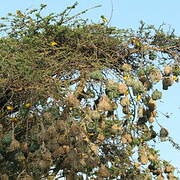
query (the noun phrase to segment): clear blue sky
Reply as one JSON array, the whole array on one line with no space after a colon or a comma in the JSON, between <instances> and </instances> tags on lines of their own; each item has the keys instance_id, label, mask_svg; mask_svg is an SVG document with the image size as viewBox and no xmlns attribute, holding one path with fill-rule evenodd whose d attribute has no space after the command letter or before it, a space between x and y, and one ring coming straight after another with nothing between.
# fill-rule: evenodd
<instances>
[{"instance_id":1,"label":"clear blue sky","mask_svg":"<svg viewBox=\"0 0 180 180\"><path fill-rule=\"evenodd\" d=\"M148 24L152 24L158 26L164 23L171 25L172 27L176 29L176 34L180 35L180 0L148 0L150 1L142 0L112 0L113 4L113 13L112 20L110 25L119 27L120 28L138 28L139 21L142 20ZM164 103L159 103L160 108L162 112L169 112L173 113L170 119L165 118L160 116L159 120L161 124L170 129L170 135L174 138L176 142L180 144L180 83L170 88L170 91L164 92L163 99ZM21 10L25 10L25 8L37 8L42 3L48 5L46 12L60 12L68 6L73 4L76 0L30 0L26 1L22 0L7 0L1 2L0 11L0 16L4 16L9 12L14 12L18 9ZM90 10L85 16L91 19L95 22L100 21L100 16L103 15L108 18L109 18L111 14L112 8L111 0L79 0L79 5L76 11L74 12L78 12L87 8L90 8L96 5L102 5L102 7L95 9ZM159 146L161 150L162 158L170 160L180 169L180 151L174 150L169 143L163 143Z\"/></svg>"}]
</instances>

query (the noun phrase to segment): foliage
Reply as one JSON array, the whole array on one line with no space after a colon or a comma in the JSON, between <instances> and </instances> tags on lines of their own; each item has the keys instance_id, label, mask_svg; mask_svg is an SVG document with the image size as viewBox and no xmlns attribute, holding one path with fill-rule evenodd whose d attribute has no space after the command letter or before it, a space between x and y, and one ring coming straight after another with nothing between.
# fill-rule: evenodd
<instances>
[{"instance_id":1,"label":"foliage","mask_svg":"<svg viewBox=\"0 0 180 180\"><path fill-rule=\"evenodd\" d=\"M42 179L46 177L51 178L59 176L69 179L83 179L82 173L91 179L97 178L102 179L127 179L149 180L155 178L160 180L166 178L171 179L177 179L173 173L175 169L171 164L160 159L159 152L151 145L156 141L170 141L176 148L180 148L169 136L168 130L158 123L157 101L162 98L163 92L179 80L180 71L179 64L180 38L174 35L174 32L164 32L163 28L157 29L153 26L146 25L142 22L138 31L118 29L114 27L108 27L105 21L100 24L89 24L80 18L81 13L70 17L71 10L75 8L77 4L75 4L59 14L52 14L44 17L40 14L46 5L41 5L40 9L27 10L25 14L20 11L3 18L6 22L1 25L1 32L6 35L0 38L0 109L0 160L1 168L0 173L1 177L13 179ZM155 124L159 126L159 133L154 128ZM158 86L161 82L162 88Z\"/></svg>"}]
</instances>

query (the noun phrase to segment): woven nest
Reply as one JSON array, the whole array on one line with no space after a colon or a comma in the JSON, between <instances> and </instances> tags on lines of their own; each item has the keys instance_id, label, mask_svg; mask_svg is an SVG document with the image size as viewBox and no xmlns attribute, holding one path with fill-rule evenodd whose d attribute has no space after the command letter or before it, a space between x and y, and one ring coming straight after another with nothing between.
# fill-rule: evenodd
<instances>
[{"instance_id":1,"label":"woven nest","mask_svg":"<svg viewBox=\"0 0 180 180\"><path fill-rule=\"evenodd\" d=\"M135 142L138 146L154 138L152 126L148 126L147 122L153 123L156 116L156 103L161 97L161 91L148 92L158 82L163 81L163 89L167 90L178 78L180 73L179 66L179 41L177 37L172 38L167 34L154 33L155 29L148 27L138 34L129 30L121 30L101 24L89 24L67 25L56 23L44 23L44 18L40 24L21 24L21 18L30 18L18 13L19 22L6 38L1 38L0 46L2 59L0 63L0 115L1 139L0 145L3 158L2 162L3 176L15 174L11 176L17 177L22 170L22 176L47 177L51 167L55 167L53 170L56 175L61 169L68 172L77 172L88 173L99 166L97 174L102 178L111 178L111 174L107 167L102 163L114 160L117 156L120 160L116 170L122 178L132 179L126 168L136 170L129 156L131 149L126 150ZM139 162L143 165L148 163L148 158L144 154L139 156ZM11 164L11 161L19 162L17 169L6 166L7 162ZM119 117L118 110L123 114L123 120ZM136 109L139 104L138 115L136 118ZM170 61L169 65L162 70L165 64ZM167 138L167 132L163 138ZM113 158L110 157L112 150ZM19 27L21 33L17 32ZM116 142L117 135L118 145Z\"/></svg>"}]
</instances>

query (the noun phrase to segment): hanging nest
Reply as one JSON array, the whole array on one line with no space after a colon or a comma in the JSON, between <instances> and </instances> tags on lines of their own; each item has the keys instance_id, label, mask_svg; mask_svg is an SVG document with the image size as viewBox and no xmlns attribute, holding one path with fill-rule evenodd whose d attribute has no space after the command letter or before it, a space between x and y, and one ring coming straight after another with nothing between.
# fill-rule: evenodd
<instances>
[{"instance_id":1,"label":"hanging nest","mask_svg":"<svg viewBox=\"0 0 180 180\"><path fill-rule=\"evenodd\" d=\"M28 151L28 143L27 142L23 142L20 144L22 152L27 153Z\"/></svg>"},{"instance_id":2,"label":"hanging nest","mask_svg":"<svg viewBox=\"0 0 180 180\"><path fill-rule=\"evenodd\" d=\"M126 63L122 65L121 68L122 71L129 72L132 70L132 65Z\"/></svg>"},{"instance_id":3,"label":"hanging nest","mask_svg":"<svg viewBox=\"0 0 180 180\"><path fill-rule=\"evenodd\" d=\"M101 117L101 115L99 111L95 110L89 112L90 116L91 119L94 120L99 120Z\"/></svg>"},{"instance_id":4,"label":"hanging nest","mask_svg":"<svg viewBox=\"0 0 180 180\"><path fill-rule=\"evenodd\" d=\"M123 134L121 138L121 142L124 144L128 143L132 143L133 139L132 140L132 135L127 133L125 134Z\"/></svg>"},{"instance_id":5,"label":"hanging nest","mask_svg":"<svg viewBox=\"0 0 180 180\"><path fill-rule=\"evenodd\" d=\"M52 153L52 157L57 159L58 158L63 157L66 153L66 152L62 146L60 146Z\"/></svg>"},{"instance_id":6,"label":"hanging nest","mask_svg":"<svg viewBox=\"0 0 180 180\"><path fill-rule=\"evenodd\" d=\"M69 94L67 98L67 103L69 107L76 107L80 105L80 102L74 94Z\"/></svg>"},{"instance_id":7,"label":"hanging nest","mask_svg":"<svg viewBox=\"0 0 180 180\"><path fill-rule=\"evenodd\" d=\"M126 96L122 98L121 98L120 102L121 106L126 107L124 106L129 106L130 105L130 101L128 97Z\"/></svg>"},{"instance_id":8,"label":"hanging nest","mask_svg":"<svg viewBox=\"0 0 180 180\"><path fill-rule=\"evenodd\" d=\"M38 162L39 167L43 170L45 170L49 169L52 163L51 161L41 160Z\"/></svg>"},{"instance_id":9,"label":"hanging nest","mask_svg":"<svg viewBox=\"0 0 180 180\"><path fill-rule=\"evenodd\" d=\"M127 79L125 79L125 84L129 87L133 87L135 83L135 80L131 77L127 77Z\"/></svg>"},{"instance_id":10,"label":"hanging nest","mask_svg":"<svg viewBox=\"0 0 180 180\"><path fill-rule=\"evenodd\" d=\"M94 71L90 73L90 78L96 80L96 81L100 81L104 79L104 77L102 71L98 70L96 71Z\"/></svg>"},{"instance_id":11,"label":"hanging nest","mask_svg":"<svg viewBox=\"0 0 180 180\"><path fill-rule=\"evenodd\" d=\"M12 135L10 134L5 134L2 138L1 142L3 142L1 143L7 146L11 144L12 140Z\"/></svg>"},{"instance_id":12,"label":"hanging nest","mask_svg":"<svg viewBox=\"0 0 180 180\"><path fill-rule=\"evenodd\" d=\"M167 176L168 180L177 180L177 177L172 173L168 173Z\"/></svg>"},{"instance_id":13,"label":"hanging nest","mask_svg":"<svg viewBox=\"0 0 180 180\"><path fill-rule=\"evenodd\" d=\"M67 128L67 122L63 120L57 120L55 123L56 128L58 132L63 134L63 132L64 134Z\"/></svg>"},{"instance_id":14,"label":"hanging nest","mask_svg":"<svg viewBox=\"0 0 180 180\"><path fill-rule=\"evenodd\" d=\"M67 136L63 134L60 134L60 133L56 135L57 141L59 145L67 145L68 143Z\"/></svg>"},{"instance_id":15,"label":"hanging nest","mask_svg":"<svg viewBox=\"0 0 180 180\"><path fill-rule=\"evenodd\" d=\"M150 98L147 104L148 107L151 112L155 110L157 106L156 105L156 101L155 101L151 98Z\"/></svg>"},{"instance_id":16,"label":"hanging nest","mask_svg":"<svg viewBox=\"0 0 180 180\"><path fill-rule=\"evenodd\" d=\"M166 138L168 135L169 134L167 129L162 127L160 131L160 137L162 138Z\"/></svg>"},{"instance_id":17,"label":"hanging nest","mask_svg":"<svg viewBox=\"0 0 180 180\"><path fill-rule=\"evenodd\" d=\"M167 65L165 65L164 68L164 73L167 77L168 76L172 73L172 67Z\"/></svg>"},{"instance_id":18,"label":"hanging nest","mask_svg":"<svg viewBox=\"0 0 180 180\"><path fill-rule=\"evenodd\" d=\"M139 157L138 158L139 162L141 162L141 164L146 165L147 164L149 160L148 161L147 149L145 147L141 147L141 149L140 147L138 153Z\"/></svg>"},{"instance_id":19,"label":"hanging nest","mask_svg":"<svg viewBox=\"0 0 180 180\"><path fill-rule=\"evenodd\" d=\"M42 160L47 161L52 161L52 159L51 152L47 149L45 149L42 153Z\"/></svg>"},{"instance_id":20,"label":"hanging nest","mask_svg":"<svg viewBox=\"0 0 180 180\"><path fill-rule=\"evenodd\" d=\"M158 161L158 158L156 154L151 154L153 153L149 152L148 157L149 161L154 161L154 162Z\"/></svg>"},{"instance_id":21,"label":"hanging nest","mask_svg":"<svg viewBox=\"0 0 180 180\"><path fill-rule=\"evenodd\" d=\"M111 100L105 95L103 96L99 99L99 102L97 106L98 111L104 111L102 112L107 111L112 111L113 110L113 106Z\"/></svg>"},{"instance_id":22,"label":"hanging nest","mask_svg":"<svg viewBox=\"0 0 180 180\"><path fill-rule=\"evenodd\" d=\"M151 69L153 70L150 70L149 77L153 83L159 83L157 82L161 81L162 77L161 71L159 69L155 68Z\"/></svg>"},{"instance_id":23,"label":"hanging nest","mask_svg":"<svg viewBox=\"0 0 180 180\"><path fill-rule=\"evenodd\" d=\"M111 132L115 134L120 132L122 129L119 125L115 124L111 126Z\"/></svg>"},{"instance_id":24,"label":"hanging nest","mask_svg":"<svg viewBox=\"0 0 180 180\"><path fill-rule=\"evenodd\" d=\"M145 111L144 107L140 106L139 106L137 111L138 117L139 118L140 118L144 117Z\"/></svg>"},{"instance_id":25,"label":"hanging nest","mask_svg":"<svg viewBox=\"0 0 180 180\"><path fill-rule=\"evenodd\" d=\"M102 143L104 141L105 137L101 132L100 134L98 134L96 142L98 143Z\"/></svg>"},{"instance_id":26,"label":"hanging nest","mask_svg":"<svg viewBox=\"0 0 180 180\"><path fill-rule=\"evenodd\" d=\"M96 155L100 154L99 153L99 146L93 143L90 143L89 146L92 152Z\"/></svg>"},{"instance_id":27,"label":"hanging nest","mask_svg":"<svg viewBox=\"0 0 180 180\"><path fill-rule=\"evenodd\" d=\"M76 136L77 136L81 133L82 129L78 124L74 122L71 126L69 132L70 135L75 137Z\"/></svg>"},{"instance_id":28,"label":"hanging nest","mask_svg":"<svg viewBox=\"0 0 180 180\"><path fill-rule=\"evenodd\" d=\"M174 82L173 77L174 76L167 76L169 77L164 77L162 81L163 86L163 90L168 90L168 87L172 86Z\"/></svg>"},{"instance_id":29,"label":"hanging nest","mask_svg":"<svg viewBox=\"0 0 180 180\"><path fill-rule=\"evenodd\" d=\"M138 80L135 80L133 83L132 87L133 89L133 94L136 96L137 95L145 92L145 88L142 82Z\"/></svg>"},{"instance_id":30,"label":"hanging nest","mask_svg":"<svg viewBox=\"0 0 180 180\"><path fill-rule=\"evenodd\" d=\"M98 176L104 178L108 178L110 175L110 173L105 165L101 164L101 166L98 172Z\"/></svg>"},{"instance_id":31,"label":"hanging nest","mask_svg":"<svg viewBox=\"0 0 180 180\"><path fill-rule=\"evenodd\" d=\"M148 158L145 154L141 154L139 157L139 162L140 162L144 165L146 165L148 162Z\"/></svg>"},{"instance_id":32,"label":"hanging nest","mask_svg":"<svg viewBox=\"0 0 180 180\"><path fill-rule=\"evenodd\" d=\"M124 95L128 90L128 88L125 83L120 83L118 86L118 90L120 94L120 95Z\"/></svg>"},{"instance_id":33,"label":"hanging nest","mask_svg":"<svg viewBox=\"0 0 180 180\"><path fill-rule=\"evenodd\" d=\"M49 126L46 132L46 136L50 136L48 137L51 138L55 137L55 136L57 133L56 129L54 125L50 125L52 126Z\"/></svg>"},{"instance_id":34,"label":"hanging nest","mask_svg":"<svg viewBox=\"0 0 180 180\"><path fill-rule=\"evenodd\" d=\"M15 160L22 163L23 162L27 159L25 158L24 154L25 153L19 152L15 154Z\"/></svg>"},{"instance_id":35,"label":"hanging nest","mask_svg":"<svg viewBox=\"0 0 180 180\"><path fill-rule=\"evenodd\" d=\"M175 169L172 165L168 164L165 166L164 172L167 173L173 173Z\"/></svg>"},{"instance_id":36,"label":"hanging nest","mask_svg":"<svg viewBox=\"0 0 180 180\"><path fill-rule=\"evenodd\" d=\"M113 81L114 80L108 80L106 84L106 89L105 90L106 94L110 99L117 98L121 95L118 89L118 83Z\"/></svg>"},{"instance_id":37,"label":"hanging nest","mask_svg":"<svg viewBox=\"0 0 180 180\"><path fill-rule=\"evenodd\" d=\"M145 88L145 90L149 91L153 86L153 83L150 81L148 80L143 83L143 84Z\"/></svg>"},{"instance_id":38,"label":"hanging nest","mask_svg":"<svg viewBox=\"0 0 180 180\"><path fill-rule=\"evenodd\" d=\"M19 149L20 149L20 145L19 141L18 141L15 139L13 139L9 147L8 146L8 151L11 152L15 151Z\"/></svg>"},{"instance_id":39,"label":"hanging nest","mask_svg":"<svg viewBox=\"0 0 180 180\"><path fill-rule=\"evenodd\" d=\"M161 99L162 97L162 92L157 90L157 88L152 94L151 96L153 100L156 100L154 101Z\"/></svg>"}]
</instances>

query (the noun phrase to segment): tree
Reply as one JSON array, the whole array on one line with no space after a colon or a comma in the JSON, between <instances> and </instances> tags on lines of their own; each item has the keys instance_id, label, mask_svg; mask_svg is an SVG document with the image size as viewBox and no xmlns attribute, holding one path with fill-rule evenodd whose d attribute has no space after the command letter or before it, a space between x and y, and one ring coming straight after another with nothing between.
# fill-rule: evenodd
<instances>
[{"instance_id":1,"label":"tree","mask_svg":"<svg viewBox=\"0 0 180 180\"><path fill-rule=\"evenodd\" d=\"M130 179L139 180L144 179L149 180L155 178L159 180L166 178L171 179L177 179L173 173L175 169L169 162L160 159L158 150L154 149L153 142L158 141L170 141L178 149L178 145L169 137L167 129L158 123L157 101L161 99L162 93L179 80L180 71L179 64L180 38L175 35L173 31L166 33L161 26L157 29L142 22L138 31L119 29L107 26L105 21L99 24L89 24L79 16L86 10L74 16L70 16L70 11L75 8L77 3L58 14L53 13L43 17L40 12L46 7L42 4L40 9L27 10L25 14L20 11L2 18L7 23L1 24L1 32L5 34L0 40L1 55L0 68L0 138L0 163L1 167L0 174L3 179L38 179L58 177L65 177L69 179L82 179L86 176L90 179ZM155 131L154 126L159 127L159 132Z\"/></svg>"}]
</instances>

